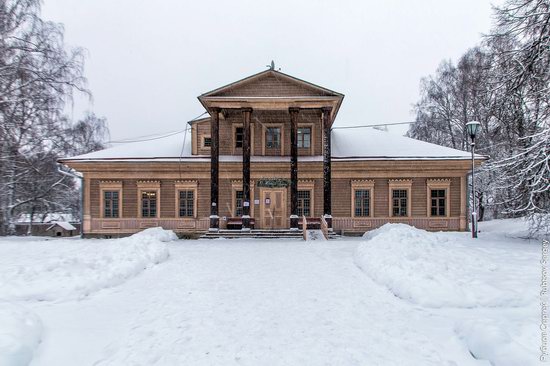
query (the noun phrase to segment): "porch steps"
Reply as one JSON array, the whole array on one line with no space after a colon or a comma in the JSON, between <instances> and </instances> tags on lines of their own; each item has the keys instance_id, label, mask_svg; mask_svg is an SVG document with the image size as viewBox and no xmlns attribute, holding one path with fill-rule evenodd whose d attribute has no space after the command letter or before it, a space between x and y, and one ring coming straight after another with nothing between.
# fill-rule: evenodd
<instances>
[{"instance_id":1,"label":"porch steps","mask_svg":"<svg viewBox=\"0 0 550 366\"><path fill-rule=\"evenodd\" d=\"M274 239L278 238L291 239L302 239L303 235L301 230L297 231L285 230L265 230L255 229L248 231L234 230L230 230L222 229L217 232L207 232L203 234L200 238L205 239L214 239L218 238L235 239L249 238L260 239Z\"/></svg>"},{"instance_id":2,"label":"porch steps","mask_svg":"<svg viewBox=\"0 0 550 366\"><path fill-rule=\"evenodd\" d=\"M258 239L303 239L303 235L302 230L292 231L287 229L277 230L268 230L254 229L247 232L246 231L221 229L217 232L207 232L200 236L201 239L216 239L220 238L231 239L241 239L245 238ZM339 236L334 233L330 233L329 238L330 240Z\"/></svg>"}]
</instances>

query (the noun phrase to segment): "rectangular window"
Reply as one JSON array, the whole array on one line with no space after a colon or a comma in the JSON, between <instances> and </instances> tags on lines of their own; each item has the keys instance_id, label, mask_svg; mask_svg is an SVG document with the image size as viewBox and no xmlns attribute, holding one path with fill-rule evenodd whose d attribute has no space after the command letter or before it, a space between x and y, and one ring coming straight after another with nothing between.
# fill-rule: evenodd
<instances>
[{"instance_id":1,"label":"rectangular window","mask_svg":"<svg viewBox=\"0 0 550 366\"><path fill-rule=\"evenodd\" d=\"M310 126L305 128L298 128L297 135L298 135L298 139L297 144L299 148L310 148L311 144L311 130Z\"/></svg>"},{"instance_id":2,"label":"rectangular window","mask_svg":"<svg viewBox=\"0 0 550 366\"><path fill-rule=\"evenodd\" d=\"M211 137L204 137L203 142L203 147L211 147L212 143Z\"/></svg>"},{"instance_id":3,"label":"rectangular window","mask_svg":"<svg viewBox=\"0 0 550 366\"><path fill-rule=\"evenodd\" d=\"M281 129L278 127L268 127L266 130L266 147L269 148L280 148L280 134Z\"/></svg>"},{"instance_id":4,"label":"rectangular window","mask_svg":"<svg viewBox=\"0 0 550 366\"><path fill-rule=\"evenodd\" d=\"M404 189L396 189L392 191L392 212L393 216L407 216L407 197L408 191Z\"/></svg>"},{"instance_id":5,"label":"rectangular window","mask_svg":"<svg viewBox=\"0 0 550 366\"><path fill-rule=\"evenodd\" d=\"M446 216L446 189L431 189L431 216Z\"/></svg>"},{"instance_id":6,"label":"rectangular window","mask_svg":"<svg viewBox=\"0 0 550 366\"><path fill-rule=\"evenodd\" d=\"M370 190L357 189L355 192L355 211L354 213L356 217L366 217L370 216Z\"/></svg>"},{"instance_id":7,"label":"rectangular window","mask_svg":"<svg viewBox=\"0 0 550 366\"><path fill-rule=\"evenodd\" d=\"M242 148L243 146L243 140L244 132L243 127L236 127L235 130L235 147L238 148Z\"/></svg>"},{"instance_id":8,"label":"rectangular window","mask_svg":"<svg viewBox=\"0 0 550 366\"><path fill-rule=\"evenodd\" d=\"M157 217L157 191L143 191L141 194L142 217Z\"/></svg>"},{"instance_id":9,"label":"rectangular window","mask_svg":"<svg viewBox=\"0 0 550 366\"><path fill-rule=\"evenodd\" d=\"M194 190L180 190L179 193L179 217L194 217Z\"/></svg>"},{"instance_id":10,"label":"rectangular window","mask_svg":"<svg viewBox=\"0 0 550 366\"><path fill-rule=\"evenodd\" d=\"M307 190L302 190L304 191L298 191L298 200L297 204L298 204L297 210L298 212L298 216L303 216L310 217L311 215L311 191Z\"/></svg>"},{"instance_id":11,"label":"rectangular window","mask_svg":"<svg viewBox=\"0 0 550 366\"><path fill-rule=\"evenodd\" d=\"M235 216L237 217L241 217L243 214L243 191L241 190L239 191L235 191Z\"/></svg>"},{"instance_id":12,"label":"rectangular window","mask_svg":"<svg viewBox=\"0 0 550 366\"><path fill-rule=\"evenodd\" d=\"M119 191L104 191L104 218L119 218Z\"/></svg>"}]
</instances>

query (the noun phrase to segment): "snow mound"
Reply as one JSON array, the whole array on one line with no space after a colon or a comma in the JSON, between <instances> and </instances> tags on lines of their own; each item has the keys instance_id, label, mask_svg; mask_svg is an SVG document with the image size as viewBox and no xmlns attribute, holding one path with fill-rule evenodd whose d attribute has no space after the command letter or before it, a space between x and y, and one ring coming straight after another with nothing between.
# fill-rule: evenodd
<instances>
[{"instance_id":1,"label":"snow mound","mask_svg":"<svg viewBox=\"0 0 550 366\"><path fill-rule=\"evenodd\" d=\"M470 319L457 324L455 331L460 339L461 338L475 358L490 361L491 365L502 366L533 366L540 363L536 356L536 352L532 352L537 342L537 319L533 318L531 323L526 321L526 318L516 319L505 317L499 319L478 317L475 319Z\"/></svg>"},{"instance_id":2,"label":"snow mound","mask_svg":"<svg viewBox=\"0 0 550 366\"><path fill-rule=\"evenodd\" d=\"M35 351L41 341L42 327L40 319L33 313L21 306L6 302L0 302L0 366L21 366L28 365L31 361Z\"/></svg>"},{"instance_id":3,"label":"snow mound","mask_svg":"<svg viewBox=\"0 0 550 366\"><path fill-rule=\"evenodd\" d=\"M536 289L526 289L525 282L536 278L536 270L517 266L511 266L509 253L504 249L474 247L470 239L465 236L432 233L403 224L387 224L364 235L365 241L357 247L356 262L360 268L376 282L385 286L399 298L427 307L457 307L468 308L484 306L492 307L505 306L511 307L522 306L536 300Z\"/></svg>"},{"instance_id":4,"label":"snow mound","mask_svg":"<svg viewBox=\"0 0 550 366\"><path fill-rule=\"evenodd\" d=\"M161 227L153 227L155 228L150 228L142 231L135 234L130 237L133 240L150 241L154 241L167 242L174 241L178 239L177 235L171 230L165 230Z\"/></svg>"},{"instance_id":5,"label":"snow mound","mask_svg":"<svg viewBox=\"0 0 550 366\"><path fill-rule=\"evenodd\" d=\"M27 256L21 254L14 263L8 263L0 267L0 299L32 301L59 301L82 298L101 289L116 286L154 265L164 261L170 256L165 242L176 240L177 236L171 231L160 228L151 228L126 238L110 240L60 241L43 242L26 250L34 252ZM17 250L25 252L21 245Z\"/></svg>"}]
</instances>

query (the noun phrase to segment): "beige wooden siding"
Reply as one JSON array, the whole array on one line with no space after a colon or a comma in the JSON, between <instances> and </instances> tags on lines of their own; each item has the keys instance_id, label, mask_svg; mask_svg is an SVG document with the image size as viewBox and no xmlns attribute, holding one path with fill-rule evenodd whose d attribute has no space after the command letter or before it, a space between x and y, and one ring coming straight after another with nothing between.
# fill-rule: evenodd
<instances>
[{"instance_id":1,"label":"beige wooden siding","mask_svg":"<svg viewBox=\"0 0 550 366\"><path fill-rule=\"evenodd\" d=\"M91 180L90 181L90 211L91 217L95 218L99 218L100 216L100 187L99 182L101 181L97 179L93 179Z\"/></svg>"},{"instance_id":2,"label":"beige wooden siding","mask_svg":"<svg viewBox=\"0 0 550 366\"><path fill-rule=\"evenodd\" d=\"M198 179L197 210L197 218L202 218L210 216L210 179Z\"/></svg>"},{"instance_id":3,"label":"beige wooden siding","mask_svg":"<svg viewBox=\"0 0 550 366\"><path fill-rule=\"evenodd\" d=\"M453 216L460 216L460 200L460 177L454 177L451 179L450 196L450 215Z\"/></svg>"},{"instance_id":4,"label":"beige wooden siding","mask_svg":"<svg viewBox=\"0 0 550 366\"><path fill-rule=\"evenodd\" d=\"M351 178L333 178L332 183L332 214L336 217L351 217ZM175 179L162 179L161 184L159 202L159 212L161 218L171 218L176 216L177 199L175 195ZM132 218L139 217L138 212L137 179L123 179L122 200L121 214L126 218ZM426 178L413 178L410 201L412 217L425 217L427 212L427 199ZM374 217L387 217L389 212L389 202L388 179L380 178L374 180ZM198 179L197 207L197 218L208 217L210 213L210 179ZM232 179L220 179L219 190L219 216L233 216L232 207ZM448 201L451 217L458 217L460 213L460 177L452 177ZM100 218L100 179L90 179L90 213L93 218ZM314 179L313 208L312 215L317 217L323 214L323 179ZM252 202L254 218L259 219L258 207ZM259 190L256 186L252 193L254 199L259 199ZM287 201L290 205L290 189L287 189ZM290 214L290 208L288 208L288 217Z\"/></svg>"},{"instance_id":5,"label":"beige wooden siding","mask_svg":"<svg viewBox=\"0 0 550 366\"><path fill-rule=\"evenodd\" d=\"M374 192L374 217L388 217L389 211L389 191L388 179L381 178L375 179Z\"/></svg>"},{"instance_id":6,"label":"beige wooden siding","mask_svg":"<svg viewBox=\"0 0 550 366\"><path fill-rule=\"evenodd\" d=\"M351 207L350 200L351 190L350 179L332 179L332 217L349 217L351 214ZM323 208L323 180L320 180L320 188L318 191L319 199L315 201L320 201L320 210L322 214Z\"/></svg>"},{"instance_id":7,"label":"beige wooden siding","mask_svg":"<svg viewBox=\"0 0 550 366\"><path fill-rule=\"evenodd\" d=\"M123 182L123 194L122 199L123 217L129 218L133 218L138 217L138 199L137 180L125 179Z\"/></svg>"},{"instance_id":8,"label":"beige wooden siding","mask_svg":"<svg viewBox=\"0 0 550 366\"><path fill-rule=\"evenodd\" d=\"M159 201L160 205L160 217L163 218L175 217L176 207L177 203L176 201L175 184L175 180L162 180L161 182L160 197Z\"/></svg>"},{"instance_id":9,"label":"beige wooden siding","mask_svg":"<svg viewBox=\"0 0 550 366\"><path fill-rule=\"evenodd\" d=\"M409 198L409 204L411 204L411 212L412 216L426 216L427 212L427 200L426 193L427 195L426 183L426 178L414 178L411 190L411 195L413 199Z\"/></svg>"}]
</instances>

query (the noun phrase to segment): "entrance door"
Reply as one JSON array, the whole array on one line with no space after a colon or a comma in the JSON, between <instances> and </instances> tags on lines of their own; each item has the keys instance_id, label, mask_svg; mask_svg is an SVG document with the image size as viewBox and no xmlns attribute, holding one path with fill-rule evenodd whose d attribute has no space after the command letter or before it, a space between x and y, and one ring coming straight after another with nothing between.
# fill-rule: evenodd
<instances>
[{"instance_id":1,"label":"entrance door","mask_svg":"<svg viewBox=\"0 0 550 366\"><path fill-rule=\"evenodd\" d=\"M287 209L286 204L286 188L278 188L276 189L263 189L261 195L262 199L261 204L261 213L262 229L282 229L286 227L286 213Z\"/></svg>"}]
</instances>

